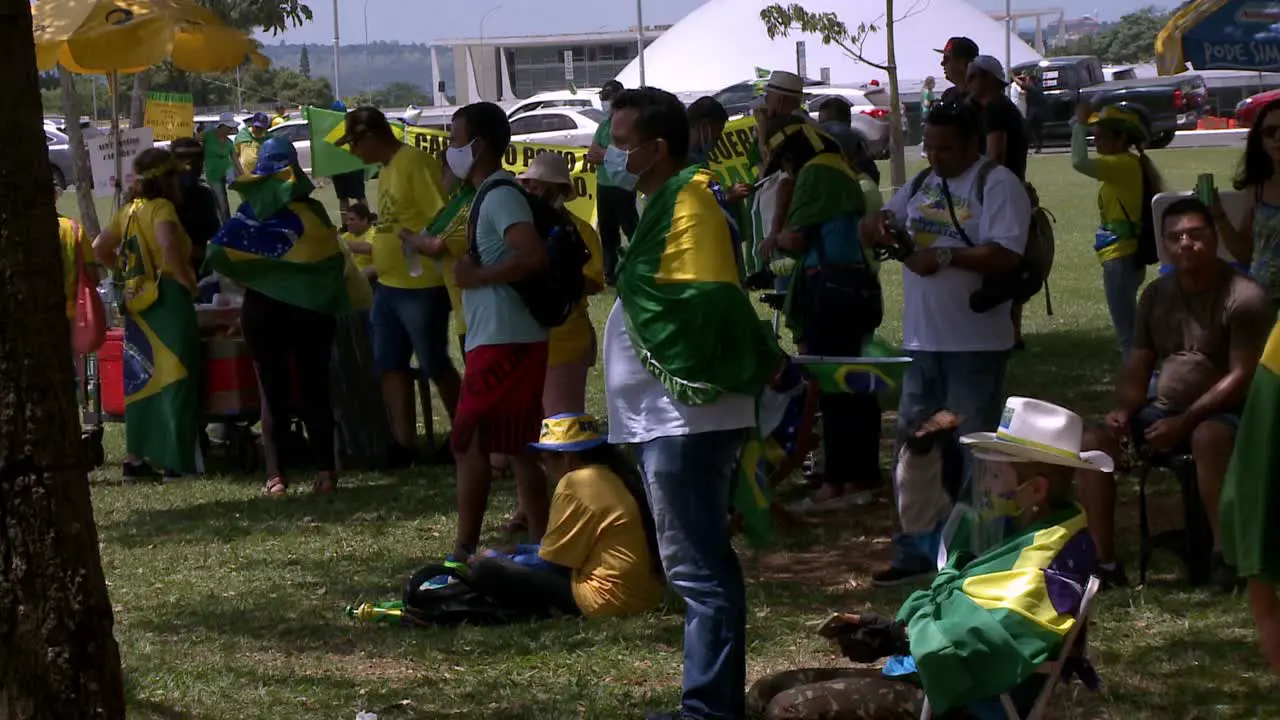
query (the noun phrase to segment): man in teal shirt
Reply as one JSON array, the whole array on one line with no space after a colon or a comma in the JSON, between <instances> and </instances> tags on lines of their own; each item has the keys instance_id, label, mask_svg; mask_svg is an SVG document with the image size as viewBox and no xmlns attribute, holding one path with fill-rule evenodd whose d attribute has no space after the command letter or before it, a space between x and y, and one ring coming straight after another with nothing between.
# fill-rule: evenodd
<instances>
[{"instance_id":1,"label":"man in teal shirt","mask_svg":"<svg viewBox=\"0 0 1280 720\"><path fill-rule=\"evenodd\" d=\"M597 212L600 238L604 256L605 282L611 286L615 283L615 270L622 233L630 239L638 221L635 190L620 187L616 179L611 177L604 163L606 151L610 143L612 120L611 102L625 88L616 79L605 83L599 95L607 118L598 128L585 158L596 166L597 178Z\"/></svg>"},{"instance_id":2,"label":"man in teal shirt","mask_svg":"<svg viewBox=\"0 0 1280 720\"><path fill-rule=\"evenodd\" d=\"M219 218L224 224L230 218L230 212L227 191L227 177L234 164L232 157L234 146L232 139L237 129L237 124L231 112L221 113L218 124L203 133L202 139L206 180L217 200Z\"/></svg>"}]
</instances>

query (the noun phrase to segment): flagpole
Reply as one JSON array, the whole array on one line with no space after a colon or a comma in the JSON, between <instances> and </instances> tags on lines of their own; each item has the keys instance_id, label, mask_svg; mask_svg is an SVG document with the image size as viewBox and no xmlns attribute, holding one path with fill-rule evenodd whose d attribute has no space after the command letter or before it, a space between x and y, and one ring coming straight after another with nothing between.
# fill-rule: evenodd
<instances>
[{"instance_id":1,"label":"flagpole","mask_svg":"<svg viewBox=\"0 0 1280 720\"><path fill-rule=\"evenodd\" d=\"M1012 21L1011 0L1005 0L1005 27L1004 50L1004 69L1007 77L1000 79L1008 82L1010 79L1009 74L1011 70L1011 45Z\"/></svg>"},{"instance_id":2,"label":"flagpole","mask_svg":"<svg viewBox=\"0 0 1280 720\"><path fill-rule=\"evenodd\" d=\"M646 79L644 49L644 29L642 9L642 0L636 0L636 33L637 49L639 64L639 83L640 87L646 87Z\"/></svg>"},{"instance_id":3,"label":"flagpole","mask_svg":"<svg viewBox=\"0 0 1280 720\"><path fill-rule=\"evenodd\" d=\"M340 85L340 38L338 8L338 0L333 0L334 26L333 47L334 45L334 80L333 84L335 100L341 100Z\"/></svg>"}]
</instances>

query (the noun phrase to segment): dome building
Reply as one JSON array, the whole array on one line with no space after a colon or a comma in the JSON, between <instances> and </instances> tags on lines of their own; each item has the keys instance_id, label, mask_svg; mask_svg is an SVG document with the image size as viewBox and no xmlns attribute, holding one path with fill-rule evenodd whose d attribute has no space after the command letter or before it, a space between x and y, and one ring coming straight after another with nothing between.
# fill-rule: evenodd
<instances>
[{"instance_id":1,"label":"dome building","mask_svg":"<svg viewBox=\"0 0 1280 720\"><path fill-rule=\"evenodd\" d=\"M754 78L755 68L797 70L797 41L805 41L806 75L818 79L821 68L830 68L831 82L836 85L864 84L874 80L886 84L887 72L850 58L836 45L823 45L820 36L792 31L789 36L770 40L759 12L771 4L770 0L710 0L669 29L644 50L646 84L673 92L710 92ZM914 86L930 74L945 88L937 48L942 48L950 36L965 36L974 40L983 52L1003 60L1006 27L964 0L898 0L895 34L899 83ZM882 3L868 0L811 0L803 4L811 12L836 12L847 27L856 28L860 23L875 24L880 29L868 35L862 49L867 60L884 65L886 53ZM1011 43L1011 64L1040 60L1042 56L1015 35ZM638 58L626 66L616 78L628 88L640 85Z\"/></svg>"}]
</instances>

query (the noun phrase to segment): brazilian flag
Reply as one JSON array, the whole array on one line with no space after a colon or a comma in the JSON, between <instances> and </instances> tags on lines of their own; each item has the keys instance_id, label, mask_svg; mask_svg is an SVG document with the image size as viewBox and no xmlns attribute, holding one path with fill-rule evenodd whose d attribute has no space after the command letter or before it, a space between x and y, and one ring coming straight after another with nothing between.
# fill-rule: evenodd
<instances>
[{"instance_id":1,"label":"brazilian flag","mask_svg":"<svg viewBox=\"0 0 1280 720\"><path fill-rule=\"evenodd\" d=\"M761 320L741 286L729 226L710 187L715 175L700 166L690 166L667 182L646 201L645 210L618 267L618 293L625 316L627 330L645 368L662 382L672 398L685 405L706 405L729 393L758 397L767 382L780 368L784 357L769 326Z\"/></svg>"},{"instance_id":2,"label":"brazilian flag","mask_svg":"<svg viewBox=\"0 0 1280 720\"><path fill-rule=\"evenodd\" d=\"M345 133L345 113L314 107L308 107L303 110L308 123L311 146L311 175L318 177L327 177L365 169L365 164L345 147L340 147L336 143ZM391 123L392 129L399 139L404 140L404 126L397 123Z\"/></svg>"},{"instance_id":3,"label":"brazilian flag","mask_svg":"<svg viewBox=\"0 0 1280 720\"><path fill-rule=\"evenodd\" d=\"M1280 429L1280 324L1276 324L1271 334L1254 375L1235 441L1234 449L1220 501L1223 550L1225 559L1234 566L1241 577L1256 578L1272 584L1280 584L1280 525L1275 522L1275 513L1280 497L1280 448L1276 436Z\"/></svg>"}]
</instances>

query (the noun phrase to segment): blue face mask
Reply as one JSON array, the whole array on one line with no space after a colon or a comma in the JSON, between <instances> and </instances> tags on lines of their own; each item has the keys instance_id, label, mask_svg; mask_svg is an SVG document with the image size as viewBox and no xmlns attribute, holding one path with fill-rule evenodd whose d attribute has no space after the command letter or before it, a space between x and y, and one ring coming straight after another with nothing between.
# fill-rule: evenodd
<instances>
[{"instance_id":1,"label":"blue face mask","mask_svg":"<svg viewBox=\"0 0 1280 720\"><path fill-rule=\"evenodd\" d=\"M604 161L604 165L609 175L617 186L626 191L630 192L634 191L641 176L628 170L630 151L620 149L611 144L606 150Z\"/></svg>"}]
</instances>

